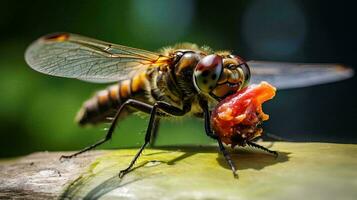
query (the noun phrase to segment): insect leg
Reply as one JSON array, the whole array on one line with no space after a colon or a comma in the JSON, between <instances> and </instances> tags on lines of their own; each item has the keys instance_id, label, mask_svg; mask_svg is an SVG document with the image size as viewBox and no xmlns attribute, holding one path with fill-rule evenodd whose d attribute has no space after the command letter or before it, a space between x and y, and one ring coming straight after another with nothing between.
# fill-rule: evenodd
<instances>
[{"instance_id":1,"label":"insect leg","mask_svg":"<svg viewBox=\"0 0 357 200\"><path fill-rule=\"evenodd\" d=\"M68 156L61 156L60 160L61 159L68 159L76 156L90 150L95 148L100 145L111 139L113 133L117 124L117 122L123 110L127 107L131 107L143 112L149 113L153 106L150 105L133 99L129 99L121 105L116 114L106 135L104 138L92 145L85 148L81 150L80 151Z\"/></svg>"},{"instance_id":2,"label":"insect leg","mask_svg":"<svg viewBox=\"0 0 357 200\"><path fill-rule=\"evenodd\" d=\"M125 174L129 172L149 142L150 142L153 130L154 130L157 125L156 120L158 112L158 111L162 111L168 114L170 114L176 116L181 116L185 114L191 109L191 105L184 105L183 109L180 109L165 102L164 102L159 101L154 104L150 113L150 118L148 126L145 137L144 143L136 154L127 168L119 172L119 177L123 177Z\"/></svg>"},{"instance_id":3,"label":"insect leg","mask_svg":"<svg viewBox=\"0 0 357 200\"><path fill-rule=\"evenodd\" d=\"M160 119L158 116L155 120L154 124L156 124L153 127L153 132L152 134L150 143L150 147L154 147L156 142L157 137L160 125Z\"/></svg>"},{"instance_id":4,"label":"insect leg","mask_svg":"<svg viewBox=\"0 0 357 200\"><path fill-rule=\"evenodd\" d=\"M210 113L208 109L207 101L203 100L200 100L200 105L203 110L204 114L205 131L207 135L208 136L218 141L220 151L221 151L226 161L230 167L233 173L233 176L237 178L238 176L238 174L236 172L236 168L235 164L219 138L216 136L211 128L210 121Z\"/></svg>"},{"instance_id":5,"label":"insect leg","mask_svg":"<svg viewBox=\"0 0 357 200\"><path fill-rule=\"evenodd\" d=\"M266 148L262 146L252 142L248 141L246 142L247 144L248 145L255 148L260 149L264 151L274 155L276 157L278 157L278 155L277 151L273 151Z\"/></svg>"},{"instance_id":6,"label":"insect leg","mask_svg":"<svg viewBox=\"0 0 357 200\"><path fill-rule=\"evenodd\" d=\"M226 160L226 161L229 165L230 166L233 173L233 176L236 178L238 178L238 174L236 172L236 168L235 164L227 151L222 143L220 139L217 139L218 145L219 143L219 148L223 155Z\"/></svg>"},{"instance_id":7,"label":"insect leg","mask_svg":"<svg viewBox=\"0 0 357 200\"><path fill-rule=\"evenodd\" d=\"M201 105L204 113L204 123L206 135L212 138L213 139L219 140L219 138L214 133L212 129L211 130L210 119L210 111L208 109L207 102L205 105Z\"/></svg>"}]
</instances>

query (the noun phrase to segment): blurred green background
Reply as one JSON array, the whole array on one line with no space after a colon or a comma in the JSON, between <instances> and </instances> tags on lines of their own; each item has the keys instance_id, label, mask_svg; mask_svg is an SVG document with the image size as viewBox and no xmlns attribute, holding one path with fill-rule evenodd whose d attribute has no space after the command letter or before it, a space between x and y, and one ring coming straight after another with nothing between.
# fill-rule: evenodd
<instances>
[{"instance_id":1,"label":"blurred green background","mask_svg":"<svg viewBox=\"0 0 357 200\"><path fill-rule=\"evenodd\" d=\"M24 61L23 55L26 48L33 40L45 34L62 31L77 33L111 42L154 51L162 47L180 42L192 42L202 45L208 45L215 49L228 49L248 60L253 59L299 62L323 62L342 63L352 67L356 67L356 37L355 22L356 16L353 3L340 2L275 0L271 1L205 1L173 0L94 1L71 1L67 0L57 1L40 0L38 1L3 1L0 10L0 93L0 157L17 156L35 151L76 150L93 143L105 135L104 126L96 127L80 128L73 122L73 118L83 102L96 90L106 86L67 79L47 76L31 70ZM266 104L265 109L271 116L271 120L265 124L266 131L295 141L319 141L353 143L357 142L356 128L354 124L357 118L356 77L345 81L302 89L280 91L274 100ZM175 121L163 121L157 144L205 144L212 141L204 135L203 122L194 118ZM120 123L112 141L100 148L114 148L136 146L142 143L147 119L134 116Z\"/></svg>"}]
</instances>

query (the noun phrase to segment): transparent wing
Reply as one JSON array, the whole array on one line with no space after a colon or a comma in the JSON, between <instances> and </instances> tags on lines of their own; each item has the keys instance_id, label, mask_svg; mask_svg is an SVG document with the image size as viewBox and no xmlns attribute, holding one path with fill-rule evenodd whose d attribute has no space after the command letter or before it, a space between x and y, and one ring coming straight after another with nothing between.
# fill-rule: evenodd
<instances>
[{"instance_id":1,"label":"transparent wing","mask_svg":"<svg viewBox=\"0 0 357 200\"><path fill-rule=\"evenodd\" d=\"M144 70L151 66L154 66L161 63L168 62L169 58L156 53L109 43L74 34L66 33L58 33L56 34L48 35L40 38L29 46L25 53L25 59L29 66L37 71L50 75L70 78L74 78L86 81L99 83L110 82L127 79L134 73L140 70Z\"/></svg>"},{"instance_id":2,"label":"transparent wing","mask_svg":"<svg viewBox=\"0 0 357 200\"><path fill-rule=\"evenodd\" d=\"M261 81L267 81L279 89L284 89L304 87L320 84L332 82L341 80L346 79L353 76L353 69L343 66L339 64L317 64L295 63L276 62L262 61L249 61L248 64L251 70L251 83L258 83Z\"/></svg>"}]
</instances>

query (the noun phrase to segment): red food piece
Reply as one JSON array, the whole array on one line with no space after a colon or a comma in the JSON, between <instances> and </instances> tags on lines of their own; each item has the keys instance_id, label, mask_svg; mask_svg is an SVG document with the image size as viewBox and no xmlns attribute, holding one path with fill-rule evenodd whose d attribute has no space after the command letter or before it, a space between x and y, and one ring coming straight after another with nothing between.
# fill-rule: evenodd
<instances>
[{"instance_id":1,"label":"red food piece","mask_svg":"<svg viewBox=\"0 0 357 200\"><path fill-rule=\"evenodd\" d=\"M276 88L264 81L257 85L251 85L223 99L215 108L212 112L211 119L212 129L225 144L231 144L233 148L236 145L244 146L246 141L248 141L260 136L263 130L259 126L262 122L269 119L269 115L265 114L262 109L262 104L266 101L272 99L275 95Z\"/></svg>"}]
</instances>

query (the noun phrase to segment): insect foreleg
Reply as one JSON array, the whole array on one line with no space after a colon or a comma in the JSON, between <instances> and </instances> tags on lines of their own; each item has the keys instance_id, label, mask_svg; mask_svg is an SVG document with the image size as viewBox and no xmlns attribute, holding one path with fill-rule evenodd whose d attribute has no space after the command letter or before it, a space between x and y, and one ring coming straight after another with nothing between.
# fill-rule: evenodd
<instances>
[{"instance_id":1,"label":"insect foreleg","mask_svg":"<svg viewBox=\"0 0 357 200\"><path fill-rule=\"evenodd\" d=\"M273 151L266 148L262 146L252 142L248 141L246 142L247 144L248 145L252 147L257 148L269 153L275 155L273 156L278 157L278 155L277 151Z\"/></svg>"},{"instance_id":2,"label":"insect foreleg","mask_svg":"<svg viewBox=\"0 0 357 200\"><path fill-rule=\"evenodd\" d=\"M129 99L121 105L116 114L107 133L106 134L105 138L102 139L96 143L81 150L80 151L68 156L61 156L60 160L61 159L68 159L76 156L80 154L95 148L100 145L111 139L113 133L115 129L119 118L123 110L127 107L131 107L138 110L146 113L150 113L150 110L151 112L153 106L150 105L133 99Z\"/></svg>"},{"instance_id":3,"label":"insect foreleg","mask_svg":"<svg viewBox=\"0 0 357 200\"><path fill-rule=\"evenodd\" d=\"M156 142L157 137L160 125L160 117L157 117L154 123L152 137L151 135L150 147L154 147Z\"/></svg>"},{"instance_id":4,"label":"insect foreleg","mask_svg":"<svg viewBox=\"0 0 357 200\"><path fill-rule=\"evenodd\" d=\"M177 116L181 116L185 114L190 110L191 106L188 104L184 104L183 109L180 109L165 102L164 102L159 101L154 104L150 113L150 118L145 137L144 143L134 157L129 165L126 169L120 171L119 176L119 177L123 177L125 174L129 172L147 145L148 144L150 143L152 134L158 124L156 120L160 111L171 115Z\"/></svg>"},{"instance_id":5,"label":"insect foreleg","mask_svg":"<svg viewBox=\"0 0 357 200\"><path fill-rule=\"evenodd\" d=\"M235 164L227 151L223 145L220 139L217 139L218 145L219 143L219 148L223 155L226 160L226 161L229 165L230 166L233 173L233 176L236 178L238 178L238 174L236 172L236 168Z\"/></svg>"},{"instance_id":6,"label":"insect foreleg","mask_svg":"<svg viewBox=\"0 0 357 200\"><path fill-rule=\"evenodd\" d=\"M204 116L204 121L205 131L206 135L212 138L213 139L219 140L217 139L220 139L216 136L211 128L210 121L210 111L208 110L208 106L206 101L202 100L199 101L200 105L203 110Z\"/></svg>"},{"instance_id":7,"label":"insect foreleg","mask_svg":"<svg viewBox=\"0 0 357 200\"><path fill-rule=\"evenodd\" d=\"M220 151L221 151L226 161L230 167L233 173L234 178L235 177L239 177L238 176L236 172L236 168L235 164L219 138L216 136L211 128L210 121L210 111L208 110L208 106L207 101L203 100L200 100L200 105L203 110L204 114L204 118L205 128L206 135L218 141Z\"/></svg>"}]
</instances>

